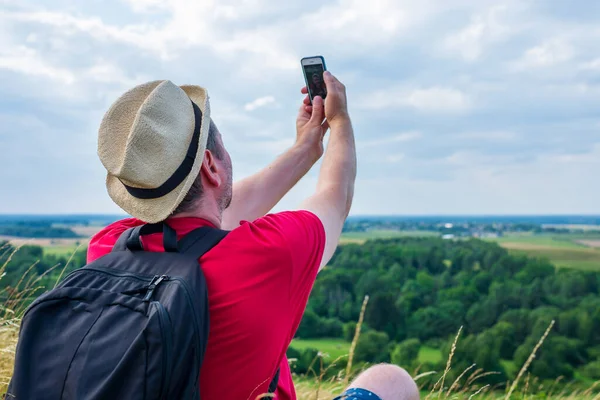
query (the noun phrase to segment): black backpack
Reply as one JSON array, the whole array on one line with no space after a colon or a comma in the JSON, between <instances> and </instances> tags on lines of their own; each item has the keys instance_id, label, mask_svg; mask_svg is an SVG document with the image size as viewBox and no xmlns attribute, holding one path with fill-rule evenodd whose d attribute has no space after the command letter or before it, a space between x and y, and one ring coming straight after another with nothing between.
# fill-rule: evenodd
<instances>
[{"instance_id":1,"label":"black backpack","mask_svg":"<svg viewBox=\"0 0 600 400\"><path fill-rule=\"evenodd\" d=\"M228 232L207 227L194 230L178 243L175 231L165 223L138 226L128 230L120 237L112 252L71 273L54 289L42 295L29 306L22 320L13 375L5 398L28 400L100 400L199 399L199 374L207 343L209 328L208 302L206 282L197 259L216 245ZM140 236L161 231L164 236L164 252L148 252L143 249Z\"/></svg>"}]
</instances>

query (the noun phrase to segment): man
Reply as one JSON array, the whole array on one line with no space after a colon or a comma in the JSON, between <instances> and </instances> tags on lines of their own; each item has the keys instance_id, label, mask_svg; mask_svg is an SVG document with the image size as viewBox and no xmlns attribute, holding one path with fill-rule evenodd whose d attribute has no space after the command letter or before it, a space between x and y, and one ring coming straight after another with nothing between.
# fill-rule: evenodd
<instances>
[{"instance_id":1,"label":"man","mask_svg":"<svg viewBox=\"0 0 600 400\"><path fill-rule=\"evenodd\" d=\"M200 375L201 399L252 400L265 393L276 371L280 371L275 397L280 400L295 399L291 374L285 354L299 324L317 273L332 257L352 202L356 172L356 158L353 131L347 109L345 87L332 75L326 72L327 99L315 98L312 105L306 97L296 120L297 132L296 143L265 169L232 185L232 162L216 126L210 118L210 107L206 90L197 86L177 86L169 81L156 81L137 86L119 98L107 112L100 127L98 154L107 171L107 189L112 199L134 218L119 221L107 227L92 238L88 251L88 263L110 252L117 239L126 229L148 222L164 221L176 231L179 239L200 226L210 226L231 231L217 246L201 257L200 262L207 281L210 312L210 335ZM298 210L265 215L310 169L323 154L323 136L329 128L331 132L315 192L304 200ZM162 233L143 237L144 249L162 252ZM180 167L187 163L187 170Z\"/></svg>"}]
</instances>

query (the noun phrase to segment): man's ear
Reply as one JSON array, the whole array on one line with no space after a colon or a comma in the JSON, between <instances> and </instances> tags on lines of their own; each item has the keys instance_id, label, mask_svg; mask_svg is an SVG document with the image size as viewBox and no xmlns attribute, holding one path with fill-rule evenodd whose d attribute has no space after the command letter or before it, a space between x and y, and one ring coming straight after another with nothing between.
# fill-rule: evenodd
<instances>
[{"instance_id":1,"label":"man's ear","mask_svg":"<svg viewBox=\"0 0 600 400\"><path fill-rule=\"evenodd\" d=\"M205 178L208 184L216 187L220 186L222 182L220 177L218 173L218 166L216 160L214 156L210 150L205 150L205 153L201 168L201 171Z\"/></svg>"}]
</instances>

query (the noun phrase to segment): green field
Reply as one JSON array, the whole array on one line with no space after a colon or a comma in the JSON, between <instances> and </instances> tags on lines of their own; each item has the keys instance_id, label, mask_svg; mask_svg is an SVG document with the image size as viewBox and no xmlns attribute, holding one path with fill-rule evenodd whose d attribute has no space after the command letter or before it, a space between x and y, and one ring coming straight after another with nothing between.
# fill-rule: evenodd
<instances>
[{"instance_id":1,"label":"green field","mask_svg":"<svg viewBox=\"0 0 600 400\"><path fill-rule=\"evenodd\" d=\"M298 350L303 350L307 348L314 348L328 355L330 360L334 360L340 357L347 356L349 352L350 343L338 338L325 338L321 339L293 339L291 346L292 347ZM442 355L441 350L423 346L420 349L418 357L420 363L436 363L442 360Z\"/></svg>"},{"instance_id":2,"label":"green field","mask_svg":"<svg viewBox=\"0 0 600 400\"><path fill-rule=\"evenodd\" d=\"M510 360L501 360L500 362L502 366L506 372L509 377L515 377L518 372L517 366L515 365L514 361Z\"/></svg>"},{"instance_id":3,"label":"green field","mask_svg":"<svg viewBox=\"0 0 600 400\"><path fill-rule=\"evenodd\" d=\"M334 360L340 357L347 356L349 352L350 343L338 338L331 339L293 339L291 346L298 350L303 350L307 348L314 348L328 355L329 360Z\"/></svg>"},{"instance_id":4,"label":"green field","mask_svg":"<svg viewBox=\"0 0 600 400\"><path fill-rule=\"evenodd\" d=\"M57 257L69 257L77 250L78 246L74 245L50 245L42 247L45 255L53 255ZM81 250L86 247L83 245L78 249Z\"/></svg>"},{"instance_id":5,"label":"green field","mask_svg":"<svg viewBox=\"0 0 600 400\"><path fill-rule=\"evenodd\" d=\"M433 348L425 346L423 346L419 349L418 360L421 363L437 363L442 361L442 352L438 349Z\"/></svg>"},{"instance_id":6,"label":"green field","mask_svg":"<svg viewBox=\"0 0 600 400\"><path fill-rule=\"evenodd\" d=\"M516 254L548 259L559 268L573 268L585 270L600 270L600 248L587 246L577 241L582 240L586 240L592 242L599 240L600 236L596 235L566 234L557 234L555 235L511 235L493 239L489 239L498 243L502 246L508 249L511 253Z\"/></svg>"},{"instance_id":7,"label":"green field","mask_svg":"<svg viewBox=\"0 0 600 400\"><path fill-rule=\"evenodd\" d=\"M507 243L516 245L520 244L532 247L538 246L543 247L548 247L566 249L577 249L588 248L585 246L575 241L580 239L582 235L571 235L567 234L559 235L540 235L522 234L520 235L514 234L486 240L494 241L500 244L505 244Z\"/></svg>"},{"instance_id":8,"label":"green field","mask_svg":"<svg viewBox=\"0 0 600 400\"><path fill-rule=\"evenodd\" d=\"M439 232L429 231L420 231L416 230L412 231L384 230L372 230L374 231L362 232L347 232L343 233L340 242L343 243L363 243L367 240L374 239L385 239L401 237L424 237L439 236Z\"/></svg>"}]
</instances>

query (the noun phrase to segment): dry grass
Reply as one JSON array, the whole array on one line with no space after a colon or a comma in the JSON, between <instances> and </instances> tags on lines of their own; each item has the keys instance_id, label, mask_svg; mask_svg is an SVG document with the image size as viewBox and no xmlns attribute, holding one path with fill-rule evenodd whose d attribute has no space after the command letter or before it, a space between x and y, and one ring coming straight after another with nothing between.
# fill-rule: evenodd
<instances>
[{"instance_id":1,"label":"dry grass","mask_svg":"<svg viewBox=\"0 0 600 400\"><path fill-rule=\"evenodd\" d=\"M500 390L505 385L499 384L493 387L488 384L482 385L477 384L476 381L487 376L498 374L499 372L477 369L471 373L462 385L460 383L469 371L474 368L475 364L471 365L462 372L448 388L444 386L445 379L452 366L452 360L462 329L460 328L455 338L444 371L424 399L431 399L437 393L437 399L468 400L475 399L498 400L535 398L534 390L541 393L544 388L542 383L528 374L522 389L518 392L519 383L531 364L554 324L553 320L536 345L514 381L506 383L507 392L504 396ZM296 392L299 400L331 400L341 394L352 374L346 369L345 377L337 376L327 381L322 380L324 374L317 376L313 373L314 377L302 376L296 380ZM563 379L559 377L554 382L550 388L542 398L550 400L600 400L600 392L597 388L600 382L596 382L584 391L578 390L569 390L569 385L565 386L559 394L553 394L554 387ZM424 377L438 374L434 371L424 372L417 375L418 369L412 374L417 382ZM368 299L364 300L358 324L362 323ZM352 347L355 347L360 335L360 329L356 329Z\"/></svg>"},{"instance_id":2,"label":"dry grass","mask_svg":"<svg viewBox=\"0 0 600 400\"><path fill-rule=\"evenodd\" d=\"M361 331L367 304L370 296L366 295L363 301L360 313L358 322L356 326L354 337L349 351L349 356L344 383L347 385L349 383L349 379L351 372L355 349L359 339Z\"/></svg>"},{"instance_id":3,"label":"dry grass","mask_svg":"<svg viewBox=\"0 0 600 400\"><path fill-rule=\"evenodd\" d=\"M4 393L6 392L12 371L18 336L19 320L11 320L5 319L0 326L0 393Z\"/></svg>"},{"instance_id":4,"label":"dry grass","mask_svg":"<svg viewBox=\"0 0 600 400\"><path fill-rule=\"evenodd\" d=\"M555 323L556 321L552 320L545 332L534 348L532 352L519 372L515 380L511 386L505 398L506 400L510 399L511 395L516 388L520 379L525 372L528 368L535 357L536 353L543 343L548 335L550 331Z\"/></svg>"},{"instance_id":5,"label":"dry grass","mask_svg":"<svg viewBox=\"0 0 600 400\"><path fill-rule=\"evenodd\" d=\"M448 372L450 371L451 367L451 362L455 352L457 343L460 335L462 331L463 327L461 326L457 334L451 347L451 349L443 375L442 373L440 388L438 394L438 399L440 398L443 392L444 388L444 382ZM434 386L433 390L432 388L432 394L434 390L435 392L436 387Z\"/></svg>"}]
</instances>

